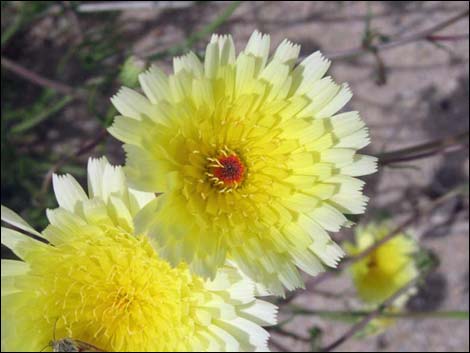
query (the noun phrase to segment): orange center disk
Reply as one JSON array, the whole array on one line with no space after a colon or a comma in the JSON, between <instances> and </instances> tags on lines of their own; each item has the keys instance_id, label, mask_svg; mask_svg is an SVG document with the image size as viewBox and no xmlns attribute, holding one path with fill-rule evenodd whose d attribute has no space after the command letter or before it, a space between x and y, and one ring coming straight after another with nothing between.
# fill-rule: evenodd
<instances>
[{"instance_id":1,"label":"orange center disk","mask_svg":"<svg viewBox=\"0 0 470 353\"><path fill-rule=\"evenodd\" d=\"M227 186L231 186L240 184L243 180L244 175L245 171L245 167L237 155L230 155L228 156L224 156L217 159L220 164L220 166L213 168L212 172L216 178L223 182Z\"/></svg>"}]
</instances>

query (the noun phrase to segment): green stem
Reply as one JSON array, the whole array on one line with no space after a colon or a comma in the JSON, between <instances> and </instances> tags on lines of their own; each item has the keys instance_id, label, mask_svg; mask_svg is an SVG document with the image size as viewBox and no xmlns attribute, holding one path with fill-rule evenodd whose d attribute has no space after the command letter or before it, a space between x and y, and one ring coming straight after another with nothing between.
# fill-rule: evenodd
<instances>
[{"instance_id":1,"label":"green stem","mask_svg":"<svg viewBox=\"0 0 470 353\"><path fill-rule=\"evenodd\" d=\"M425 312L409 312L381 312L376 317L407 319L448 319L469 320L469 311L447 311ZM359 311L343 311L321 310L311 310L295 306L291 306L291 311L293 315L319 316L334 319L342 319L361 318L371 314L371 311L357 310Z\"/></svg>"},{"instance_id":2,"label":"green stem","mask_svg":"<svg viewBox=\"0 0 470 353\"><path fill-rule=\"evenodd\" d=\"M46 8L42 10L37 13L31 13L30 8L31 4L27 2L23 2L19 4L20 7L18 11L12 24L2 32L1 37L1 47L3 48L14 35L25 26L33 21L38 19L48 12L50 6L46 4ZM4 11L3 7L1 11ZM2 0L2 5L4 3Z\"/></svg>"},{"instance_id":3,"label":"green stem","mask_svg":"<svg viewBox=\"0 0 470 353\"><path fill-rule=\"evenodd\" d=\"M23 133L35 127L44 121L49 117L56 113L65 107L69 103L74 99L72 96L65 96L48 109L45 110L39 114L16 125L11 128L11 133L16 134Z\"/></svg>"},{"instance_id":4,"label":"green stem","mask_svg":"<svg viewBox=\"0 0 470 353\"><path fill-rule=\"evenodd\" d=\"M219 27L228 20L241 3L241 1L235 1L228 5L223 13L219 16L212 22L206 26L201 30L192 35L187 39L186 44L187 47L191 47L193 45L197 42L203 39L215 31Z\"/></svg>"},{"instance_id":5,"label":"green stem","mask_svg":"<svg viewBox=\"0 0 470 353\"><path fill-rule=\"evenodd\" d=\"M20 12L15 18L14 22L2 33L1 38L1 46L3 49L3 47L17 31L21 28L23 21L23 12Z\"/></svg>"}]
</instances>

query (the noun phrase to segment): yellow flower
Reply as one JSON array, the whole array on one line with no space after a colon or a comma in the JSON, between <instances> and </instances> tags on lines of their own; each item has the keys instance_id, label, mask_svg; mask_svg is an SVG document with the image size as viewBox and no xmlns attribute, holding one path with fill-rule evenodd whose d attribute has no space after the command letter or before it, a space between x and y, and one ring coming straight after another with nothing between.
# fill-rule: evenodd
<instances>
[{"instance_id":1,"label":"yellow flower","mask_svg":"<svg viewBox=\"0 0 470 353\"><path fill-rule=\"evenodd\" d=\"M58 339L69 338L86 342L106 351L220 351L250 351L267 349L268 334L260 325L275 324L276 308L272 304L254 299L255 286L234 267L227 265L221 268L212 282L191 274L185 263L175 267L158 257L146 236L134 234L132 217L147 203L153 199L153 195L136 191L128 188L121 168L112 166L104 159L88 161L88 196L72 176L53 176L54 189L60 208L46 212L51 224L41 233L36 231L14 212L2 206L1 219L18 229L1 228L2 243L11 249L21 260L2 260L2 351L40 351L54 336Z\"/></svg>"},{"instance_id":2,"label":"yellow flower","mask_svg":"<svg viewBox=\"0 0 470 353\"><path fill-rule=\"evenodd\" d=\"M344 252L331 240L327 231L337 231L348 222L343 214L363 213L367 199L362 193L363 182L354 177L373 173L376 169L376 158L359 154L357 150L369 144L368 132L357 112L337 113L349 100L351 95L348 85L336 85L330 77L323 77L330 64L318 51L297 64L300 46L284 40L269 60L270 36L254 32L245 49L236 57L232 37L214 35L207 47L204 64L192 53L174 59L174 73L168 76L155 66L139 77L144 96L125 87L111 100L120 113L109 132L123 142L127 157L126 173L132 186L139 190L164 194L148 205L136 222L137 229L147 229L158 242L158 252L174 264L184 260L198 273L205 277L213 276L217 268L228 258L233 261L249 276L268 287L274 293L283 293L283 286L290 290L303 285L297 266L313 276L323 270L322 263L334 268Z\"/></svg>"},{"instance_id":3,"label":"yellow flower","mask_svg":"<svg viewBox=\"0 0 470 353\"><path fill-rule=\"evenodd\" d=\"M352 265L351 269L353 280L359 296L362 301L368 304L375 305L381 303L404 286L418 275L418 270L415 262L415 258L418 248L416 244L412 238L405 234L399 234L387 242L380 246L370 254ZM371 224L365 227L357 227L355 235L355 245L348 243L344 246L347 253L352 256L357 255L385 236L390 233L391 229L384 223L379 225ZM413 290L411 290L398 298L394 303L395 308L402 307Z\"/></svg>"}]
</instances>

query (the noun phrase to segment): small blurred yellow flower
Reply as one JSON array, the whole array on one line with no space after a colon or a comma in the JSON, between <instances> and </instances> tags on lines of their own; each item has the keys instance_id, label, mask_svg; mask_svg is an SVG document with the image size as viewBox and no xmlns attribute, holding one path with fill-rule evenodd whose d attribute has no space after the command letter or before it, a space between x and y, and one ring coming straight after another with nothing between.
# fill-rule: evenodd
<instances>
[{"instance_id":1,"label":"small blurred yellow flower","mask_svg":"<svg viewBox=\"0 0 470 353\"><path fill-rule=\"evenodd\" d=\"M155 66L139 76L144 96L125 87L111 100L121 115L116 118L109 132L123 142L127 155L126 173L132 186L141 191L164 193L149 205L135 223L138 228L147 229L158 242L158 252L175 265L184 259L197 273L210 278L227 257L252 278L277 293L304 286L297 267L312 275L323 270L323 264L334 268L344 252L331 239L327 231L335 232L348 223L344 215L363 213L367 200L362 191L364 183L355 177L373 173L376 169L376 158L356 153L369 143L368 131L357 112L338 113L352 97L347 84L338 85L329 77L324 77L331 63L316 51L296 65L301 47L286 40L281 43L270 59L270 37L255 31L237 58L232 37L214 35L207 47L203 64L193 52L174 59L174 73L168 76Z\"/></svg>"},{"instance_id":2,"label":"small blurred yellow flower","mask_svg":"<svg viewBox=\"0 0 470 353\"><path fill-rule=\"evenodd\" d=\"M405 234L399 234L379 247L367 256L351 265L351 270L354 283L360 299L364 302L370 304L379 304L395 293L418 275L418 271L415 260L418 248L414 240L409 236ZM391 229L384 223L380 224L370 224L365 227L357 226L355 234L355 244L346 243L344 247L347 253L351 256L357 255L385 236L390 233ZM407 300L409 293L406 293L396 300L394 305L400 307Z\"/></svg>"},{"instance_id":3,"label":"small blurred yellow flower","mask_svg":"<svg viewBox=\"0 0 470 353\"><path fill-rule=\"evenodd\" d=\"M384 301L411 281L417 277L418 273L415 257L418 251L418 246L412 238L405 234L399 234L379 247L367 256L351 265L350 269L352 273L354 283L359 297L364 303L363 309L373 310ZM355 230L355 244L347 243L343 246L349 256L356 256L384 237L393 230L385 223L378 224L370 223L366 227L358 226ZM358 336L377 335L384 331L395 323L395 318L386 316L371 320L365 328L359 332ZM384 313L400 312L405 305L410 295L416 291L413 287L400 296L388 307Z\"/></svg>"},{"instance_id":4,"label":"small blurred yellow flower","mask_svg":"<svg viewBox=\"0 0 470 353\"><path fill-rule=\"evenodd\" d=\"M60 208L46 212L51 224L40 234L14 212L2 206L1 219L25 233L2 227L1 234L2 243L11 249L21 260L2 260L1 272L2 280L2 335L1 339L2 351L40 351L54 336L58 339L69 338L86 342L106 351L243 351L267 350L268 334L260 325L275 324L276 306L255 299L255 285L235 268L227 265L220 268L214 280L208 281L191 274L185 264L175 267L158 257L146 236L134 234L132 218L142 207L154 198L153 194L142 193L128 188L121 168L112 166L104 159L88 161L88 196L72 176L53 176L54 189ZM48 242L37 241L24 233L31 234Z\"/></svg>"}]
</instances>

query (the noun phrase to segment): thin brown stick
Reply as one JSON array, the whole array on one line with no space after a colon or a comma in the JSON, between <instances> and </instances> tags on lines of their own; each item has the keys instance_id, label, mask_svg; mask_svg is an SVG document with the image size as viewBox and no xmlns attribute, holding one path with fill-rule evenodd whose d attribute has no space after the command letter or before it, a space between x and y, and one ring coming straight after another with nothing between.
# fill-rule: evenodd
<instances>
[{"instance_id":1,"label":"thin brown stick","mask_svg":"<svg viewBox=\"0 0 470 353\"><path fill-rule=\"evenodd\" d=\"M466 34L447 35L431 35L426 38L427 39L431 41L439 41L437 42L446 41L455 41L469 39L470 35L469 33L464 33Z\"/></svg>"},{"instance_id":2,"label":"thin brown stick","mask_svg":"<svg viewBox=\"0 0 470 353\"><path fill-rule=\"evenodd\" d=\"M1 66L28 81L39 86L51 89L65 95L69 95L78 96L78 92L71 87L63 83L52 80L44 77L2 56L1 59Z\"/></svg>"},{"instance_id":3,"label":"thin brown stick","mask_svg":"<svg viewBox=\"0 0 470 353\"><path fill-rule=\"evenodd\" d=\"M362 47L341 51L326 54L325 56L331 59L341 59L353 57L365 54L374 51L383 51L414 42L422 40L427 40L429 36L440 30L441 30L466 17L470 14L468 9L458 14L447 19L427 29L417 32L413 34L392 40L389 42L379 44L368 47Z\"/></svg>"},{"instance_id":4,"label":"thin brown stick","mask_svg":"<svg viewBox=\"0 0 470 353\"><path fill-rule=\"evenodd\" d=\"M419 275L402 287L378 306L377 308L371 312L360 321L354 325L341 336L330 344L320 349L321 352L328 352L336 348L352 337L366 327L367 324L382 313L385 309L392 305L396 299L413 287L433 269L432 265L431 268L424 272Z\"/></svg>"},{"instance_id":5,"label":"thin brown stick","mask_svg":"<svg viewBox=\"0 0 470 353\"><path fill-rule=\"evenodd\" d=\"M382 166L417 160L427 158L433 157L437 155L441 155L450 153L458 151L466 147L463 145L453 145L455 146L450 146L445 148L433 150L428 152L423 152L416 154L410 155L406 155L395 160L384 163L379 160L379 164Z\"/></svg>"},{"instance_id":6,"label":"thin brown stick","mask_svg":"<svg viewBox=\"0 0 470 353\"><path fill-rule=\"evenodd\" d=\"M469 139L469 133L467 130L466 132L452 136L447 137L430 142L394 151L387 152L377 155L379 162L382 166L426 157L448 151L450 149L448 148L461 147L468 145Z\"/></svg>"},{"instance_id":7,"label":"thin brown stick","mask_svg":"<svg viewBox=\"0 0 470 353\"><path fill-rule=\"evenodd\" d=\"M279 334L284 336L293 338L299 341L306 342L310 342L310 339L306 337L301 336L293 332L289 331L286 330L281 327L277 326L272 326L274 327L270 327L266 328L270 331L273 331Z\"/></svg>"}]
</instances>

